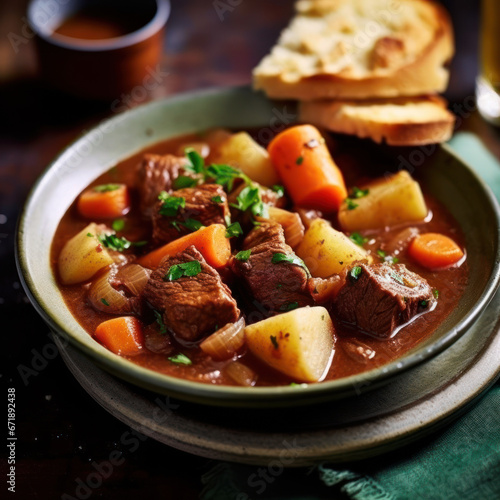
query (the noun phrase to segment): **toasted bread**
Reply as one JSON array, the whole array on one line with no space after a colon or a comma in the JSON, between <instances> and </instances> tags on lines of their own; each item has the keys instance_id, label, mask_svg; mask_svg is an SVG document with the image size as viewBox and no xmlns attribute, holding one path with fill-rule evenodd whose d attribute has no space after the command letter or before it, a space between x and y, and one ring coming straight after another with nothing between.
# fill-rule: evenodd
<instances>
[{"instance_id":1,"label":"toasted bread","mask_svg":"<svg viewBox=\"0 0 500 500\"><path fill-rule=\"evenodd\" d=\"M380 143L384 141L388 144L402 146L421 145L442 142L448 140L453 133L455 118L446 108L446 100L435 96L428 97L402 98L387 100L343 101L339 100L323 101L305 101L300 104L300 120L336 132L355 135L362 138L369 138Z\"/></svg>"},{"instance_id":2,"label":"toasted bread","mask_svg":"<svg viewBox=\"0 0 500 500\"><path fill-rule=\"evenodd\" d=\"M309 100L327 98L358 99L424 95L443 91L447 86L449 74L445 64L451 59L454 50L452 26L446 11L439 4L426 0L299 0L296 5L297 14L281 35L278 43L254 70L254 87L265 91L270 97Z\"/></svg>"}]
</instances>

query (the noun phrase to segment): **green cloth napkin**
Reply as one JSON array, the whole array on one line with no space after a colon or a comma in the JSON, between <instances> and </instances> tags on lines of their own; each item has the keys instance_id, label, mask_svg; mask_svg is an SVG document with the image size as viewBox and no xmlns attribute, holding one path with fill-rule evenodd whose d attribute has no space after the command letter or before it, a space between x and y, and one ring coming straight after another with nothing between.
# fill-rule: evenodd
<instances>
[{"instance_id":1,"label":"green cloth napkin","mask_svg":"<svg viewBox=\"0 0 500 500\"><path fill-rule=\"evenodd\" d=\"M456 500L479 500L500 499L500 383L497 382L476 405L449 427L402 449L364 461L340 465L322 464L316 467L296 469L270 470L264 466L256 467L214 462L213 468L202 477L205 487L201 495L201 500L310 500L333 499L374 500ZM468 133L458 133L448 144L478 173L500 200L500 164L486 149L476 136Z\"/></svg>"}]
</instances>

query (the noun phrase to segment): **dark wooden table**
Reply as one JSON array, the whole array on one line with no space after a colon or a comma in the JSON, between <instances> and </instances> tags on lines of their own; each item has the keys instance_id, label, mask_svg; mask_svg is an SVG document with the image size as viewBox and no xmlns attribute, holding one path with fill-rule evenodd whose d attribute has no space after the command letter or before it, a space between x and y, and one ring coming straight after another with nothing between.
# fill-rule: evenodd
<instances>
[{"instance_id":1,"label":"dark wooden table","mask_svg":"<svg viewBox=\"0 0 500 500\"><path fill-rule=\"evenodd\" d=\"M169 448L150 439L138 441L137 449L124 445L121 438L130 429L109 415L88 396L70 374L58 355L53 355L48 329L31 306L19 283L14 261L14 242L17 217L30 187L56 153L82 132L113 113L109 105L79 101L57 93L38 81L33 39L24 37L24 42L12 45L13 35L24 36L26 1L3 0L0 4L0 312L3 343L1 369L2 383L16 390L16 488L17 498L59 499L65 493L73 497L117 499L156 498L181 499L197 498L202 487L201 476L214 466L214 462ZM147 99L155 99L181 92L205 87L238 85L250 82L250 71L273 43L291 15L291 2L286 0L249 0L225 2L174 0L166 38L162 66L168 74ZM476 63L477 11L471 13L469 3L468 19L456 16L457 25L468 21L468 29L457 32L458 56L455 61L451 88L452 108L462 115L460 129L474 131L500 160L500 139L498 131L483 122L471 106ZM120 463L102 483L87 494L85 489L77 489L95 470L95 466L115 455L120 457ZM275 487L286 498L286 474ZM229 6L221 19L215 7L221 4ZM304 475L304 491L308 491L314 480ZM2 478L7 469L6 458L1 458ZM2 498L6 487L3 478L0 489ZM325 489L324 496L330 498L333 492ZM142 102L132 101L127 106L136 106Z\"/></svg>"}]
</instances>

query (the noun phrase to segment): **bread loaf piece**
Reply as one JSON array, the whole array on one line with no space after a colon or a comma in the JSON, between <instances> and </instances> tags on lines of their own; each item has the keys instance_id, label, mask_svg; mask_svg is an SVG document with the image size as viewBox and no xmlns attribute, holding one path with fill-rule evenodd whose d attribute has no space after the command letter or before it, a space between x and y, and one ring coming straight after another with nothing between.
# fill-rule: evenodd
<instances>
[{"instance_id":1,"label":"bread loaf piece","mask_svg":"<svg viewBox=\"0 0 500 500\"><path fill-rule=\"evenodd\" d=\"M384 141L390 145L407 146L420 145L443 142L449 139L453 132L455 121L454 115L447 110L445 100L436 96L405 98L357 101L307 101L300 104L299 120L336 132L355 135L362 138L369 138L380 143Z\"/></svg>"},{"instance_id":2,"label":"bread loaf piece","mask_svg":"<svg viewBox=\"0 0 500 500\"><path fill-rule=\"evenodd\" d=\"M382 98L431 94L442 91L447 87L449 73L445 65L453 55L453 35L450 20L445 10L439 4L426 0L299 0L296 5L297 14L281 35L278 43L254 70L254 88L264 90L271 98L289 98L303 100L328 98L353 99Z\"/></svg>"}]
</instances>

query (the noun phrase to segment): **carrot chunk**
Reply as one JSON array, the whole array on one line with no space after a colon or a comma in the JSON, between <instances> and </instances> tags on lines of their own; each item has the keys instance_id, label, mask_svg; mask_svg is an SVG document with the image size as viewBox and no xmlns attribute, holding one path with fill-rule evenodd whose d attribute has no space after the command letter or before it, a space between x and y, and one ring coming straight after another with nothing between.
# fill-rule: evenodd
<instances>
[{"instance_id":1,"label":"carrot chunk","mask_svg":"<svg viewBox=\"0 0 500 500\"><path fill-rule=\"evenodd\" d=\"M155 269L163 258L167 256L173 256L189 247L193 244L203 256L209 265L217 269L225 266L231 255L231 249L229 240L226 236L226 227L221 224L213 224L208 226L170 242L163 246L139 258L136 263L151 269Z\"/></svg>"},{"instance_id":2,"label":"carrot chunk","mask_svg":"<svg viewBox=\"0 0 500 500\"><path fill-rule=\"evenodd\" d=\"M126 356L134 356L143 352L144 338L142 328L142 324L137 318L130 316L114 318L103 322L95 329L94 337L108 349L116 354Z\"/></svg>"},{"instance_id":3,"label":"carrot chunk","mask_svg":"<svg viewBox=\"0 0 500 500\"><path fill-rule=\"evenodd\" d=\"M78 211L85 217L93 219L116 218L126 214L130 209L130 198L127 186L124 184L106 184L92 187L83 192L80 196L77 203Z\"/></svg>"},{"instance_id":4,"label":"carrot chunk","mask_svg":"<svg viewBox=\"0 0 500 500\"><path fill-rule=\"evenodd\" d=\"M437 233L424 233L414 238L408 249L409 254L417 263L426 268L432 270L445 269L457 263L463 258L464 254L460 247L451 239L444 235Z\"/></svg>"},{"instance_id":5,"label":"carrot chunk","mask_svg":"<svg viewBox=\"0 0 500 500\"><path fill-rule=\"evenodd\" d=\"M342 202L348 196L342 174L336 165L329 152L319 131L311 125L299 125L287 129L276 136L267 147L272 162L288 192L296 205L329 212L338 210Z\"/></svg>"}]
</instances>

